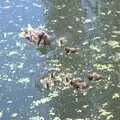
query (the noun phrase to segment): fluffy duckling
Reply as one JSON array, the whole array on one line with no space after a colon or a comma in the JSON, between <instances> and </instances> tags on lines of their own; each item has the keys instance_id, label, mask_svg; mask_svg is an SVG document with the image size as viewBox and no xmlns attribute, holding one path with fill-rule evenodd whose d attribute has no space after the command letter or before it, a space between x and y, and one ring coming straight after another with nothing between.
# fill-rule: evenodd
<instances>
[{"instance_id":1,"label":"fluffy duckling","mask_svg":"<svg viewBox=\"0 0 120 120\"><path fill-rule=\"evenodd\" d=\"M74 79L74 80L70 82L71 86L72 86L76 89L85 89L89 86L85 83L87 82L82 81L81 78L78 78Z\"/></svg>"},{"instance_id":2,"label":"fluffy duckling","mask_svg":"<svg viewBox=\"0 0 120 120\"><path fill-rule=\"evenodd\" d=\"M51 88L49 87L55 85L58 81L57 80L52 73L49 77L45 78L43 82L43 86L46 88Z\"/></svg>"},{"instance_id":3,"label":"fluffy duckling","mask_svg":"<svg viewBox=\"0 0 120 120\"><path fill-rule=\"evenodd\" d=\"M72 79L74 78L72 77L67 76L69 77L67 77L66 75L65 79L68 83L69 81L69 83L73 88L78 89L84 89L88 87L89 86L85 83L87 82L82 81L82 79L80 77Z\"/></svg>"},{"instance_id":4,"label":"fluffy duckling","mask_svg":"<svg viewBox=\"0 0 120 120\"><path fill-rule=\"evenodd\" d=\"M73 80L73 78L71 74L67 74L65 77L65 82L67 83L71 83L69 82Z\"/></svg>"},{"instance_id":5,"label":"fluffy duckling","mask_svg":"<svg viewBox=\"0 0 120 120\"><path fill-rule=\"evenodd\" d=\"M101 78L100 74L99 74L95 72L96 73L88 74L88 79L91 80L99 80Z\"/></svg>"},{"instance_id":6,"label":"fluffy duckling","mask_svg":"<svg viewBox=\"0 0 120 120\"><path fill-rule=\"evenodd\" d=\"M50 43L49 39L49 35L44 31L37 29L32 28L30 25L29 25L27 29L27 30L24 31L23 36L24 38L28 40L30 44L34 45L38 45L37 46L41 44L45 45L49 45Z\"/></svg>"},{"instance_id":7,"label":"fluffy duckling","mask_svg":"<svg viewBox=\"0 0 120 120\"><path fill-rule=\"evenodd\" d=\"M60 46L64 46L65 42L65 38L63 37L59 39L59 42Z\"/></svg>"},{"instance_id":8,"label":"fluffy duckling","mask_svg":"<svg viewBox=\"0 0 120 120\"><path fill-rule=\"evenodd\" d=\"M67 53L76 53L77 51L75 48L65 47L64 51Z\"/></svg>"}]
</instances>

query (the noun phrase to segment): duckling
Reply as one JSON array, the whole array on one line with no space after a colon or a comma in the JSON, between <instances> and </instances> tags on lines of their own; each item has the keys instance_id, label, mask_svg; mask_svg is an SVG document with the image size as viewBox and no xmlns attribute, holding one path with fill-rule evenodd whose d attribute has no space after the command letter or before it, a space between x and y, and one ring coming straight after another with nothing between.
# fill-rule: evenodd
<instances>
[{"instance_id":1,"label":"duckling","mask_svg":"<svg viewBox=\"0 0 120 120\"><path fill-rule=\"evenodd\" d=\"M28 40L30 44L34 45L38 45L37 46L41 44L45 45L49 45L50 43L49 39L49 35L44 31L36 29L33 28L29 25L27 29L27 30L24 31L23 36L24 38Z\"/></svg>"},{"instance_id":2,"label":"duckling","mask_svg":"<svg viewBox=\"0 0 120 120\"><path fill-rule=\"evenodd\" d=\"M49 89L51 85L52 86L53 86L59 81L54 77L53 72L50 76L44 79L43 84L44 87Z\"/></svg>"},{"instance_id":3,"label":"duckling","mask_svg":"<svg viewBox=\"0 0 120 120\"><path fill-rule=\"evenodd\" d=\"M66 76L65 78L66 82L68 82L73 88L78 89L84 89L88 87L88 84L87 86L86 82L83 81L80 77L76 78L70 77L72 76Z\"/></svg>"},{"instance_id":4,"label":"duckling","mask_svg":"<svg viewBox=\"0 0 120 120\"><path fill-rule=\"evenodd\" d=\"M59 82L56 78L52 72L51 74L50 78L51 76L51 82L52 80L54 84L55 84Z\"/></svg>"},{"instance_id":5,"label":"duckling","mask_svg":"<svg viewBox=\"0 0 120 120\"><path fill-rule=\"evenodd\" d=\"M76 53L78 51L74 48L65 47L64 51L67 53Z\"/></svg>"},{"instance_id":6,"label":"duckling","mask_svg":"<svg viewBox=\"0 0 120 120\"><path fill-rule=\"evenodd\" d=\"M67 74L65 77L65 82L67 83L71 83L69 82L73 80L73 78L71 74Z\"/></svg>"},{"instance_id":7,"label":"duckling","mask_svg":"<svg viewBox=\"0 0 120 120\"><path fill-rule=\"evenodd\" d=\"M75 78L74 80L70 82L71 86L73 86L73 88L78 89L86 89L88 86L86 82L82 81L82 79L80 78Z\"/></svg>"},{"instance_id":8,"label":"duckling","mask_svg":"<svg viewBox=\"0 0 120 120\"><path fill-rule=\"evenodd\" d=\"M64 46L65 42L65 38L63 37L59 39L60 46Z\"/></svg>"},{"instance_id":9,"label":"duckling","mask_svg":"<svg viewBox=\"0 0 120 120\"><path fill-rule=\"evenodd\" d=\"M99 80L101 78L100 74L99 74L95 72L91 74L88 74L88 79L91 80Z\"/></svg>"}]
</instances>

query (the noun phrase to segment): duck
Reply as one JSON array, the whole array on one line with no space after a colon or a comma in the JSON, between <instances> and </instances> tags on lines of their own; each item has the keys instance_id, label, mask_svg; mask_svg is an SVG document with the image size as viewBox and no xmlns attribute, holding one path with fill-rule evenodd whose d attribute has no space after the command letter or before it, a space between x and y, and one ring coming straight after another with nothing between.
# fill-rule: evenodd
<instances>
[{"instance_id":1,"label":"duck","mask_svg":"<svg viewBox=\"0 0 120 120\"><path fill-rule=\"evenodd\" d=\"M75 89L86 89L88 87L87 83L83 81L80 77L74 78L69 77L65 77L65 79L68 83L69 82L70 85Z\"/></svg>"},{"instance_id":2,"label":"duck","mask_svg":"<svg viewBox=\"0 0 120 120\"><path fill-rule=\"evenodd\" d=\"M63 37L62 36L59 40L59 42L60 46L64 46L65 42L65 38Z\"/></svg>"},{"instance_id":3,"label":"duck","mask_svg":"<svg viewBox=\"0 0 120 120\"><path fill-rule=\"evenodd\" d=\"M95 72L94 73L88 74L88 79L91 80L99 80L101 78L100 74L99 74Z\"/></svg>"},{"instance_id":4,"label":"duck","mask_svg":"<svg viewBox=\"0 0 120 120\"><path fill-rule=\"evenodd\" d=\"M73 76L71 74L67 74L67 76L66 74L64 80L65 84L71 84L69 83L73 80Z\"/></svg>"},{"instance_id":5,"label":"duck","mask_svg":"<svg viewBox=\"0 0 120 120\"><path fill-rule=\"evenodd\" d=\"M45 45L49 45L50 43L49 39L49 35L44 31L43 30L35 29L33 28L29 25L27 29L23 32L23 37L28 40L28 41L30 44L39 46L41 44Z\"/></svg>"},{"instance_id":6,"label":"duck","mask_svg":"<svg viewBox=\"0 0 120 120\"><path fill-rule=\"evenodd\" d=\"M49 77L46 77L43 81L43 83L42 83L45 88L49 89L51 87L49 86L54 86L58 81L52 73Z\"/></svg>"},{"instance_id":7,"label":"duck","mask_svg":"<svg viewBox=\"0 0 120 120\"><path fill-rule=\"evenodd\" d=\"M74 80L70 82L71 86L73 86L73 88L78 89L86 89L88 87L87 83L83 81L79 78L80 79L74 79Z\"/></svg>"},{"instance_id":8,"label":"duck","mask_svg":"<svg viewBox=\"0 0 120 120\"><path fill-rule=\"evenodd\" d=\"M77 51L75 48L65 47L64 50L66 53L76 53Z\"/></svg>"}]
</instances>

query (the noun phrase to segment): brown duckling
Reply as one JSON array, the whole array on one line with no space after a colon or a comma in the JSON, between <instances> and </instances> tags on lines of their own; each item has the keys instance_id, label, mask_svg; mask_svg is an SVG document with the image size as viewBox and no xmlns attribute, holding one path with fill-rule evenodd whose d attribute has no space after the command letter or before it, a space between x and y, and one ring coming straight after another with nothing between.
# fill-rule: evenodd
<instances>
[{"instance_id":1,"label":"brown duckling","mask_svg":"<svg viewBox=\"0 0 120 120\"><path fill-rule=\"evenodd\" d=\"M88 87L88 84L87 86L86 82L83 81L80 77L76 78L70 77L72 76L66 76L65 78L66 82L68 82L73 88L78 89L84 89Z\"/></svg>"},{"instance_id":2,"label":"brown duckling","mask_svg":"<svg viewBox=\"0 0 120 120\"><path fill-rule=\"evenodd\" d=\"M63 37L59 39L60 46L64 46L65 42L65 38Z\"/></svg>"},{"instance_id":3,"label":"brown duckling","mask_svg":"<svg viewBox=\"0 0 120 120\"><path fill-rule=\"evenodd\" d=\"M49 39L49 35L44 31L37 29L32 28L30 25L29 25L27 29L28 30L25 30L23 34L24 38L28 40L30 44L37 45L37 46L41 44L45 45L49 45L50 43Z\"/></svg>"},{"instance_id":4,"label":"brown duckling","mask_svg":"<svg viewBox=\"0 0 120 120\"><path fill-rule=\"evenodd\" d=\"M43 80L43 86L46 88L50 88L50 86L54 86L58 81L54 76L52 73L51 75Z\"/></svg>"},{"instance_id":5,"label":"brown duckling","mask_svg":"<svg viewBox=\"0 0 120 120\"><path fill-rule=\"evenodd\" d=\"M74 79L74 80L70 82L71 86L72 86L76 89L85 89L89 86L85 83L87 82L82 81L81 78L78 78Z\"/></svg>"},{"instance_id":6,"label":"brown duckling","mask_svg":"<svg viewBox=\"0 0 120 120\"><path fill-rule=\"evenodd\" d=\"M64 51L67 53L76 53L77 51L75 48L65 47Z\"/></svg>"},{"instance_id":7,"label":"brown duckling","mask_svg":"<svg viewBox=\"0 0 120 120\"><path fill-rule=\"evenodd\" d=\"M73 78L71 74L67 74L65 77L65 82L67 83L71 83L69 82L73 80Z\"/></svg>"},{"instance_id":8,"label":"brown duckling","mask_svg":"<svg viewBox=\"0 0 120 120\"><path fill-rule=\"evenodd\" d=\"M95 72L96 73L88 74L88 79L91 80L99 80L101 78L100 74L99 74Z\"/></svg>"}]
</instances>

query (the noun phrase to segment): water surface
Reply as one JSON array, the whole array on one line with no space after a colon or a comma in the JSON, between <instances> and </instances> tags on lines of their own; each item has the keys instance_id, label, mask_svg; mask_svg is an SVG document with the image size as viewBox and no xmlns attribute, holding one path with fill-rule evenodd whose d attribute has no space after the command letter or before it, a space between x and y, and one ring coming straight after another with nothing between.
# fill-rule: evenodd
<instances>
[{"instance_id":1,"label":"water surface","mask_svg":"<svg viewBox=\"0 0 120 120\"><path fill-rule=\"evenodd\" d=\"M75 0L77 1L69 0L24 0L0 0L0 69L0 119L3 120L71 120L119 120L120 102L120 53L120 0ZM22 38L18 34L27 27L27 24L31 24L34 28L44 26L48 30L50 35L54 36L54 40L57 41L59 37L65 37L66 41L65 46L74 47L78 49L78 54L68 55L64 53L63 49L58 46L51 49L50 47L37 49L36 47L30 45ZM49 90L44 89L40 83L40 79L53 71L58 75L62 73L70 73L76 76L82 77L90 86L90 88L84 91L78 91L76 92L72 89L61 90L56 86ZM87 73L95 71L99 72L102 76L102 79L97 82L89 82L87 78Z\"/></svg>"}]
</instances>

